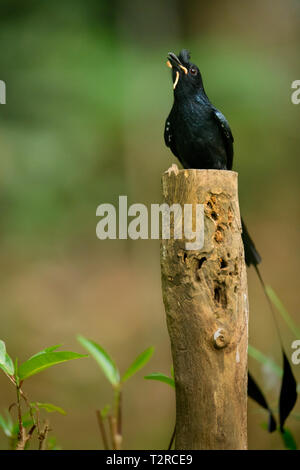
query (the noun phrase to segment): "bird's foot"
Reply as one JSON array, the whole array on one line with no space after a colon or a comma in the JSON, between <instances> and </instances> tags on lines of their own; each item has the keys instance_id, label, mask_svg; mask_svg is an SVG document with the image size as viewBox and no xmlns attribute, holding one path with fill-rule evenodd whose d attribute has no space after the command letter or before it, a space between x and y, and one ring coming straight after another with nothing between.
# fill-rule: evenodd
<instances>
[{"instance_id":1,"label":"bird's foot","mask_svg":"<svg viewBox=\"0 0 300 470\"><path fill-rule=\"evenodd\" d=\"M174 163L173 163L171 167L167 170L166 169L165 173L168 173L169 176L173 173L177 176L179 172L178 166Z\"/></svg>"}]
</instances>

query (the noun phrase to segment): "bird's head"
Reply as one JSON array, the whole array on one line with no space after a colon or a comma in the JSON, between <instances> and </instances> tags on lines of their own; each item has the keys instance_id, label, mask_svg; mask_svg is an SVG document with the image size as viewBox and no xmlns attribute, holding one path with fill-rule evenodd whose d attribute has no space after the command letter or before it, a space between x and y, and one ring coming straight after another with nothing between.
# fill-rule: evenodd
<instances>
[{"instance_id":1,"label":"bird's head","mask_svg":"<svg viewBox=\"0 0 300 470\"><path fill-rule=\"evenodd\" d=\"M201 74L197 66L190 62L190 53L184 48L177 57L173 52L169 52L168 55L167 65L172 69L172 75L174 95L176 96L183 95L192 95L203 89L203 84Z\"/></svg>"}]
</instances>

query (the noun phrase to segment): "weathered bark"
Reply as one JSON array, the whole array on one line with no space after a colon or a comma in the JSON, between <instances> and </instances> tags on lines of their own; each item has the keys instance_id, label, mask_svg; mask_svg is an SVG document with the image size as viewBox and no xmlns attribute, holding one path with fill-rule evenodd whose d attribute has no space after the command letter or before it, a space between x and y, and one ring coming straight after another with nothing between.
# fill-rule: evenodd
<instances>
[{"instance_id":1,"label":"weathered bark","mask_svg":"<svg viewBox=\"0 0 300 470\"><path fill-rule=\"evenodd\" d=\"M185 239L179 240L169 239L161 241L161 263L163 296L172 351L176 389L176 449L247 449L247 367L248 311L247 281L243 246L241 238L241 227L237 188L237 173L232 171L210 170L181 170L166 172L163 176L163 188L164 202L170 206L174 203L185 204L204 204L204 223L205 231L203 248L196 251L186 251Z\"/></svg>"}]
</instances>

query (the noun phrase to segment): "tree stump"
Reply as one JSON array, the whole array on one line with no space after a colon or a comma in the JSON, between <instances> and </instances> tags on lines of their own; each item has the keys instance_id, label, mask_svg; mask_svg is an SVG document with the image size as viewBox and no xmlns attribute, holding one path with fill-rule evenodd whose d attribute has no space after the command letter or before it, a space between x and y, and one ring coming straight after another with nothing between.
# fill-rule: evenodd
<instances>
[{"instance_id":1,"label":"tree stump","mask_svg":"<svg viewBox=\"0 0 300 470\"><path fill-rule=\"evenodd\" d=\"M184 204L204 204L204 247L195 251L187 251L184 238L180 240L172 237L161 241L161 257L162 289L168 327L171 343L176 391L176 430L175 449L247 449L247 356L248 334L248 302L246 268L244 258L244 250L241 237L241 226L237 185L237 173L232 171L212 170L170 170L162 176L164 202L170 206L175 203Z\"/></svg>"}]
</instances>

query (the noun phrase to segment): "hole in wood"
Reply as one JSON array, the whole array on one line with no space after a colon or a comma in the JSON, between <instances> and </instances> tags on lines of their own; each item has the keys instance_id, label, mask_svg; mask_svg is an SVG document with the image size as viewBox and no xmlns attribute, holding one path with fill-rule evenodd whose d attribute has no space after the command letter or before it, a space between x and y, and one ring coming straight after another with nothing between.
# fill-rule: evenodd
<instances>
[{"instance_id":1,"label":"hole in wood","mask_svg":"<svg viewBox=\"0 0 300 470\"><path fill-rule=\"evenodd\" d=\"M198 261L197 266L197 270L200 270L203 264L207 259L206 257L202 257L201 259L197 260Z\"/></svg>"},{"instance_id":2,"label":"hole in wood","mask_svg":"<svg viewBox=\"0 0 300 470\"><path fill-rule=\"evenodd\" d=\"M199 271L202 267L203 263L208 259L205 257L203 257L199 259L196 258L196 263L195 276L196 280L200 281Z\"/></svg>"},{"instance_id":3,"label":"hole in wood","mask_svg":"<svg viewBox=\"0 0 300 470\"><path fill-rule=\"evenodd\" d=\"M214 299L216 303L217 304L221 306L225 309L227 306L227 301L226 288L225 283L219 283L215 285L214 290Z\"/></svg>"},{"instance_id":4,"label":"hole in wood","mask_svg":"<svg viewBox=\"0 0 300 470\"><path fill-rule=\"evenodd\" d=\"M228 265L228 264L224 259L220 258L220 268L223 269L227 267Z\"/></svg>"}]
</instances>

